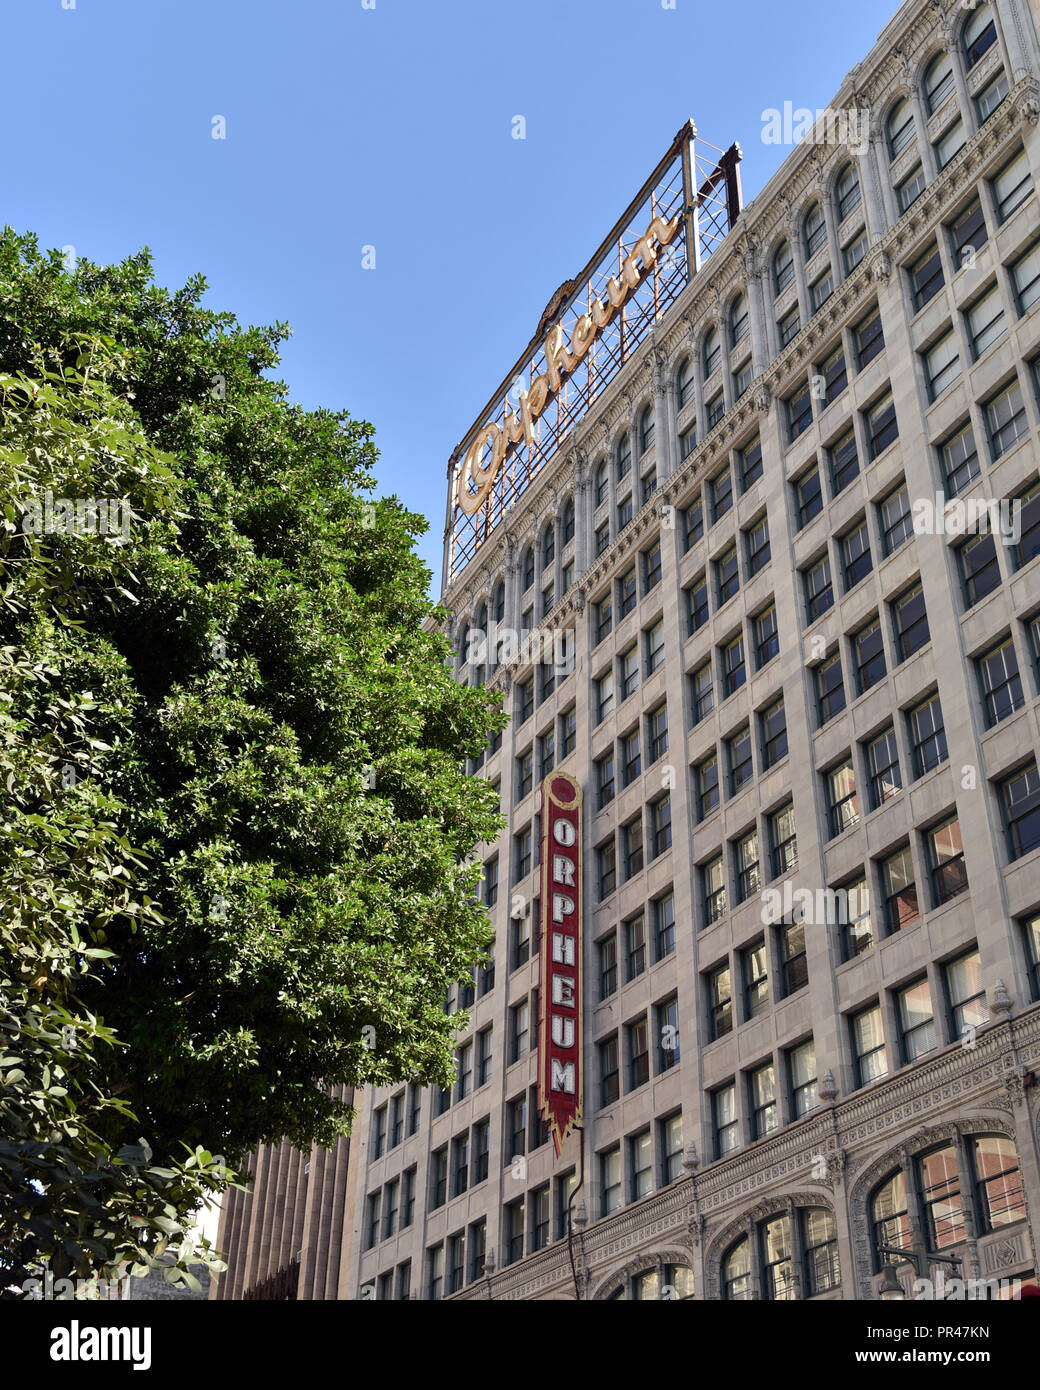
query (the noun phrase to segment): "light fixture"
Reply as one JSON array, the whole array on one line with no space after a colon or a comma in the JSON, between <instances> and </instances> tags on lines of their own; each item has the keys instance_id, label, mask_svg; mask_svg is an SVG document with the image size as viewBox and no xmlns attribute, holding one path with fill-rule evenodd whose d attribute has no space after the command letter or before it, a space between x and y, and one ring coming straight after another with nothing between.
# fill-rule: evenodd
<instances>
[{"instance_id":1,"label":"light fixture","mask_svg":"<svg viewBox=\"0 0 1040 1390\"><path fill-rule=\"evenodd\" d=\"M888 1301L905 1300L905 1293L895 1273L895 1266L887 1262L883 1270L879 1290L879 1296L882 1301Z\"/></svg>"}]
</instances>

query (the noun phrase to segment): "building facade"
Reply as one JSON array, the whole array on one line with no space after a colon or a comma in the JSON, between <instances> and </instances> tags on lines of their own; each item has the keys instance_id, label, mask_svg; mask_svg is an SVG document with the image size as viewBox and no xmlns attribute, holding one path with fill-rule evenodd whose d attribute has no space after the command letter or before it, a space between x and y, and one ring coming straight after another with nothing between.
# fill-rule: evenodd
<instances>
[{"instance_id":1,"label":"building facade","mask_svg":"<svg viewBox=\"0 0 1040 1390\"><path fill-rule=\"evenodd\" d=\"M1040 205L1040 43L1027 0L908 0L833 99L827 130L796 145L761 194L732 217L723 238L504 509L460 553L450 497L443 596L461 679L502 689L512 721L472 771L497 784L508 827L484 851L484 895L496 932L495 960L448 1003L469 1009L452 1093L397 1086L363 1094L354 1143L358 1193L342 1298L876 1298L889 1261L907 1288L914 1272L893 1250L921 1241L981 1296L1006 1296L1005 1281L1036 1275L1040 1226ZM556 768L582 787L583 1120L557 1156L538 1110L540 784ZM478 640L497 629L560 635L549 662ZM459 457L448 479L457 504Z\"/></svg>"}]
</instances>

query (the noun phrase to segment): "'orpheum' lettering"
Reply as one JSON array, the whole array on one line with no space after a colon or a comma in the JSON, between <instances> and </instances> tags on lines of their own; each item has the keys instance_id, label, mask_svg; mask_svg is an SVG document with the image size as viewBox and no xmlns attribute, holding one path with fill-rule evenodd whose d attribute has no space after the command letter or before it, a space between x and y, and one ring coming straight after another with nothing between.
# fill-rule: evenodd
<instances>
[{"instance_id":1,"label":"'orpheum' lettering","mask_svg":"<svg viewBox=\"0 0 1040 1390\"><path fill-rule=\"evenodd\" d=\"M563 773L552 773L543 784L543 879L542 884L543 922L541 959L542 981L542 1015L539 1021L539 1105L559 1153L569 1132L581 1119L581 912L580 857L581 794L579 783Z\"/></svg>"}]
</instances>

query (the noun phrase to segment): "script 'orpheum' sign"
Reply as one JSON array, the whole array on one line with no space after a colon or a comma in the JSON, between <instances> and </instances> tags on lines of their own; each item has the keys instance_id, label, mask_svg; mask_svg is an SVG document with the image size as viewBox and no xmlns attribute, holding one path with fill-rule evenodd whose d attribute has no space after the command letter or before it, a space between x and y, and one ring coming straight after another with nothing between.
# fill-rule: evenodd
<instances>
[{"instance_id":1,"label":"script 'orpheum' sign","mask_svg":"<svg viewBox=\"0 0 1040 1390\"><path fill-rule=\"evenodd\" d=\"M581 869L581 788L574 778L562 773L551 773L542 785L542 878L541 969L538 1070L540 1111L552 1135L557 1157L570 1131L582 1118Z\"/></svg>"},{"instance_id":2,"label":"script 'orpheum' sign","mask_svg":"<svg viewBox=\"0 0 1040 1390\"><path fill-rule=\"evenodd\" d=\"M563 446L570 433L637 350L731 228L740 211L739 145L723 151L701 141L691 121L678 132L668 151L583 269L559 286L549 302L528 345L453 452L449 468L449 491L445 549L445 584L471 560L539 472Z\"/></svg>"}]
</instances>

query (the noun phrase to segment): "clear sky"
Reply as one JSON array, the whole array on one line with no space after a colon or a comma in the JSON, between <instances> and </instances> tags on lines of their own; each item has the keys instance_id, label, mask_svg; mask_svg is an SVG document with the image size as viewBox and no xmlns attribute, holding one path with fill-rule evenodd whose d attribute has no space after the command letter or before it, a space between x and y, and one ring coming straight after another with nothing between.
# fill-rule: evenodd
<instances>
[{"instance_id":1,"label":"clear sky","mask_svg":"<svg viewBox=\"0 0 1040 1390\"><path fill-rule=\"evenodd\" d=\"M380 486L431 521L420 548L439 587L448 456L530 339L551 293L585 263L690 115L704 139L722 148L740 141L745 203L760 189L790 151L762 142L764 108L825 106L899 5L892 0L506 0L5 0L0 211L3 222L98 262L118 259L146 244L153 250L158 279L173 289L198 270L209 279L209 307L233 310L244 323L291 322L280 374L302 405L344 408L376 425ZM375 269L362 268L364 246L375 247ZM513 139L515 116L524 116L526 139ZM218 115L226 122L226 139L212 139Z\"/></svg>"}]
</instances>

